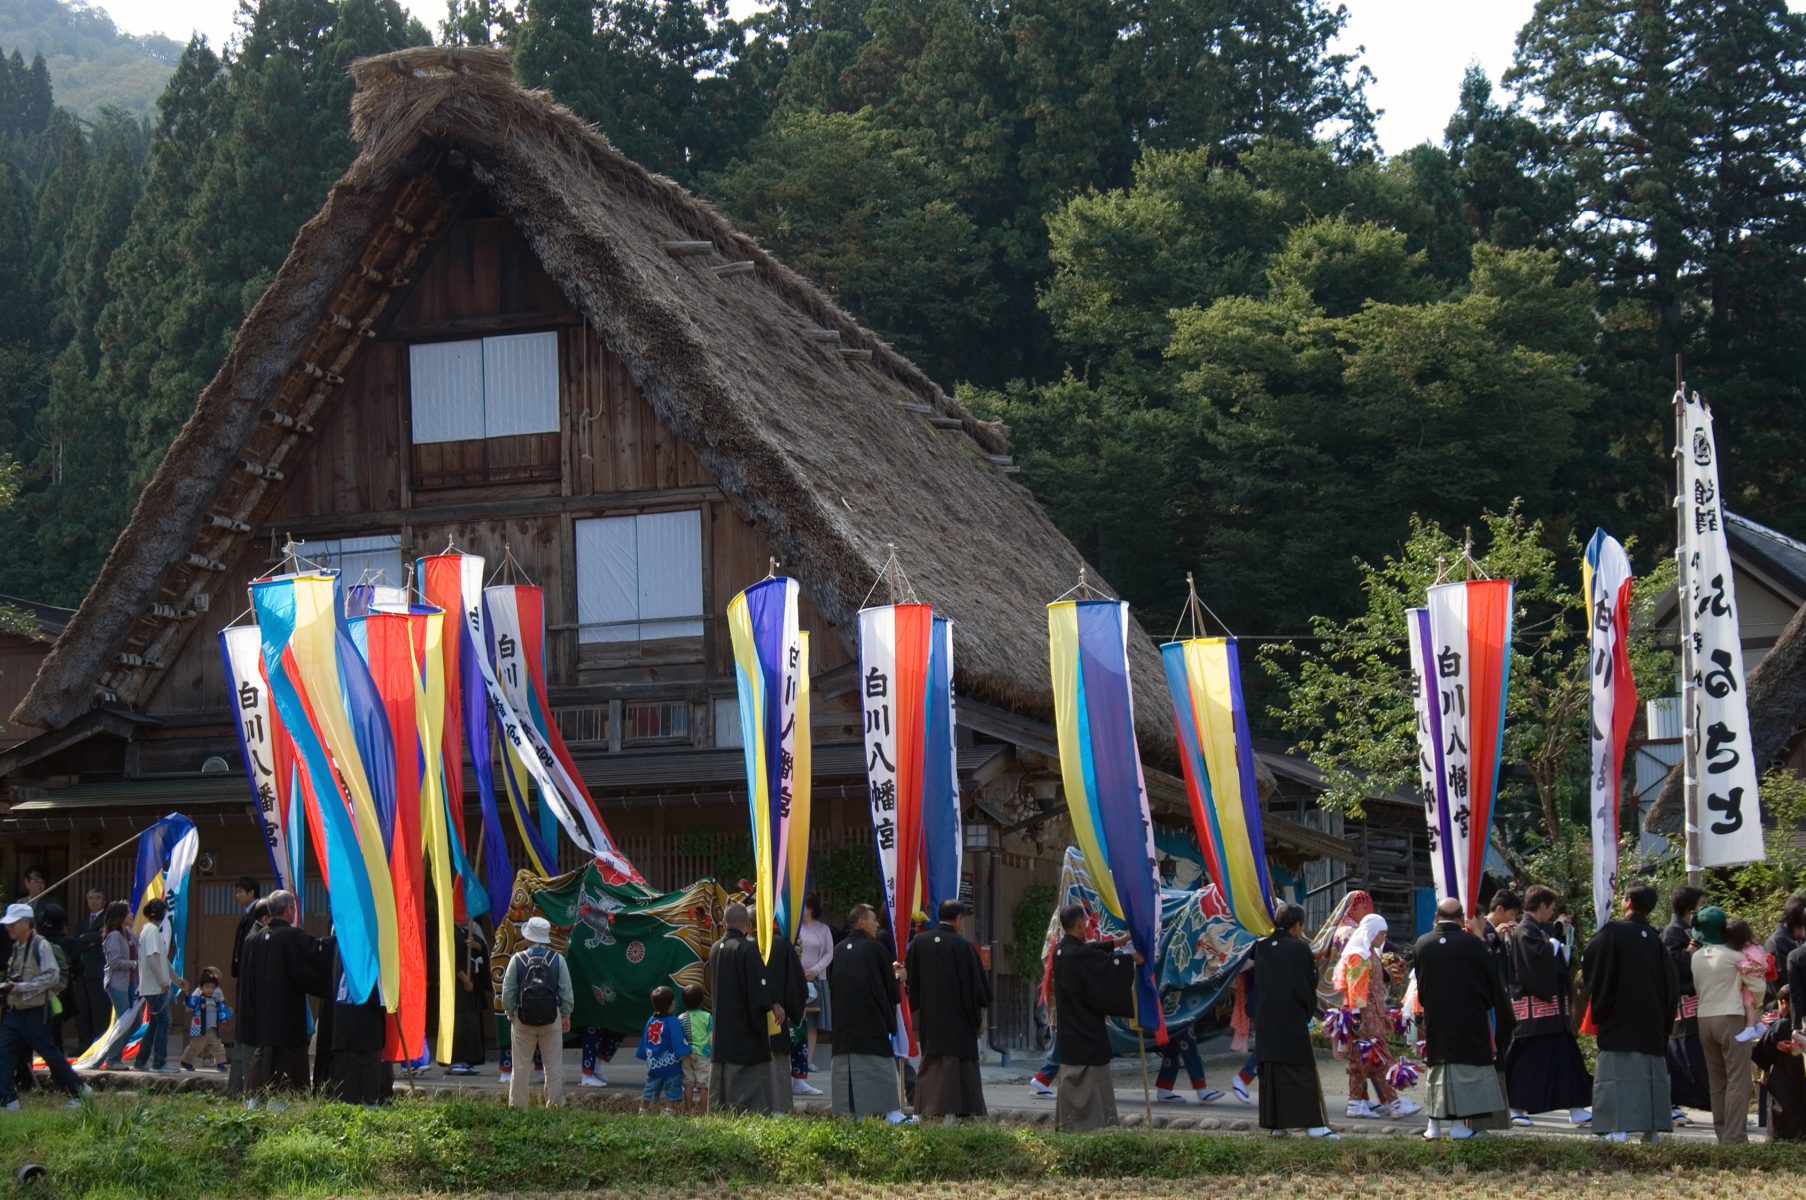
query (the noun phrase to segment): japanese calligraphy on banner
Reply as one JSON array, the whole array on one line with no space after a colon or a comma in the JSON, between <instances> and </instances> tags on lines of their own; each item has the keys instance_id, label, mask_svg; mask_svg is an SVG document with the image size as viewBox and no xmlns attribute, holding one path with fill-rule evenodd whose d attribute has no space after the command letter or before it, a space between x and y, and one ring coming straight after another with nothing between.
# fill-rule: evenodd
<instances>
[{"instance_id":1,"label":"japanese calligraphy on banner","mask_svg":"<svg viewBox=\"0 0 1806 1200\"><path fill-rule=\"evenodd\" d=\"M1683 707L1691 736L1686 767L1688 800L1689 850L1697 848L1697 861L1688 861L1689 869L1714 868L1765 859L1758 793L1758 779L1745 692L1746 683L1729 550L1724 529L1711 408L1694 393L1681 399L1681 493L1677 498L1680 537L1677 551L1683 607L1684 654Z\"/></svg>"},{"instance_id":2,"label":"japanese calligraphy on banner","mask_svg":"<svg viewBox=\"0 0 1806 1200\"><path fill-rule=\"evenodd\" d=\"M807 869L807 824L810 752L807 689L807 642L798 625L798 584L788 577L770 577L737 594L728 605L727 616L734 654L755 866L755 924L762 957L769 958L774 921L785 939L793 939L800 919L801 892Z\"/></svg>"},{"instance_id":3,"label":"japanese calligraphy on banner","mask_svg":"<svg viewBox=\"0 0 1806 1200\"><path fill-rule=\"evenodd\" d=\"M265 840L276 888L294 891L301 876L300 863L290 861L289 813L282 797L296 794L291 786L278 787L278 766L287 766L287 755L278 756L278 746L287 736L272 705L263 668L261 638L255 624L223 629L219 636L232 710L253 798L253 813ZM295 825L296 852L301 851L301 826Z\"/></svg>"},{"instance_id":4,"label":"japanese calligraphy on banner","mask_svg":"<svg viewBox=\"0 0 1806 1200\"><path fill-rule=\"evenodd\" d=\"M1631 673L1628 649L1632 572L1622 545L1599 528L1588 544L1583 565L1583 593L1587 599L1589 615L1590 741L1591 753L1589 783L1593 861L1593 894L1596 920L1602 923L1613 913L1613 898L1617 889L1622 774L1625 745L1636 714L1637 694Z\"/></svg>"},{"instance_id":5,"label":"japanese calligraphy on banner","mask_svg":"<svg viewBox=\"0 0 1806 1200\"><path fill-rule=\"evenodd\" d=\"M1158 868L1144 776L1136 739L1127 650L1130 621L1127 603L1107 600L1059 601L1048 606L1051 672L1063 785L1075 832L1094 886L1107 911L1127 929L1144 962L1136 971L1137 1022L1163 1044L1167 1033L1154 979L1159 930Z\"/></svg>"},{"instance_id":6,"label":"japanese calligraphy on banner","mask_svg":"<svg viewBox=\"0 0 1806 1200\"><path fill-rule=\"evenodd\" d=\"M1415 704L1419 711L1420 777L1434 770L1434 780L1426 780L1426 812L1431 836L1433 872L1440 893L1461 899L1470 918L1477 912L1501 759L1509 673L1513 586L1510 580L1473 580L1429 587L1425 608L1408 614L1414 677L1421 680Z\"/></svg>"},{"instance_id":7,"label":"japanese calligraphy on banner","mask_svg":"<svg viewBox=\"0 0 1806 1200\"><path fill-rule=\"evenodd\" d=\"M1163 644L1161 650L1179 738L1186 789L1209 880L1227 900L1236 923L1258 937L1272 932L1272 899L1251 739L1241 685L1238 649L1234 638L1195 638Z\"/></svg>"}]
</instances>

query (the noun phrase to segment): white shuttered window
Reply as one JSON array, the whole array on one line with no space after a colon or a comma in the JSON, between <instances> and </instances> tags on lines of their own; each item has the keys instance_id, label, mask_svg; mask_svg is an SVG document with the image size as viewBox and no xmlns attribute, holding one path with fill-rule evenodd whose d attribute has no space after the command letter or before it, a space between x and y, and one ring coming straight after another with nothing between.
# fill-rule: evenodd
<instances>
[{"instance_id":1,"label":"white shuttered window","mask_svg":"<svg viewBox=\"0 0 1806 1200\"><path fill-rule=\"evenodd\" d=\"M575 525L580 642L613 643L701 636L703 615L700 511L690 510L577 521Z\"/></svg>"},{"instance_id":2,"label":"white shuttered window","mask_svg":"<svg viewBox=\"0 0 1806 1200\"><path fill-rule=\"evenodd\" d=\"M554 432L559 428L557 333L542 332L447 342L424 343L409 346L410 396L414 443L419 444Z\"/></svg>"}]
</instances>

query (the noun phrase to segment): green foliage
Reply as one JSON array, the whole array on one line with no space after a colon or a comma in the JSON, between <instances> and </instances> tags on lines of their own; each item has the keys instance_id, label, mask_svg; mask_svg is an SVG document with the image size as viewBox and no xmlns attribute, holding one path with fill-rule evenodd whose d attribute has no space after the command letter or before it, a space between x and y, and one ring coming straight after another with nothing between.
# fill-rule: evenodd
<instances>
[{"instance_id":1,"label":"green foliage","mask_svg":"<svg viewBox=\"0 0 1806 1200\"><path fill-rule=\"evenodd\" d=\"M855 904L868 903L882 911L883 886L875 855L870 844L855 844L837 848L814 856L810 869L810 884L821 896L823 918L843 916Z\"/></svg>"},{"instance_id":2,"label":"green foliage","mask_svg":"<svg viewBox=\"0 0 1806 1200\"><path fill-rule=\"evenodd\" d=\"M355 1196L489 1194L503 1181L538 1192L823 1187L844 1183L880 1185L1065 1181L1086 1191L1143 1178L1221 1187L1239 1179L1282 1176L1315 1188L1350 1176L1425 1179L1450 1186L1478 1172L1520 1172L1524 1146L1502 1138L1449 1146L1400 1137L1338 1143L1139 1130L1065 1136L1046 1128L990 1124L894 1129L879 1123L825 1119L705 1118L654 1119L585 1109L511 1110L490 1099L405 1097L380 1110L303 1100L281 1113L247 1112L198 1094L160 1094L154 1103L107 1095L78 1112L27 1109L0 1125L0 1158L51 1163L54 1194L68 1199L121 1195L120 1181L145 1200L313 1195ZM1806 1150L1793 1143L1720 1146L1694 1141L1618 1147L1590 1137L1540 1140L1537 1170L1563 1173L1582 1189L1626 1172L1650 1181L1713 1170L1761 1171L1783 1177L1806 1167ZM7 1174L0 1198L29 1194Z\"/></svg>"},{"instance_id":3,"label":"green foliage","mask_svg":"<svg viewBox=\"0 0 1806 1200\"><path fill-rule=\"evenodd\" d=\"M1007 953L1017 978L1036 983L1042 976L1042 957L1048 925L1059 899L1057 889L1051 884L1037 880L1027 885L1011 913L1012 940L1007 943Z\"/></svg>"},{"instance_id":4,"label":"green foliage","mask_svg":"<svg viewBox=\"0 0 1806 1200\"><path fill-rule=\"evenodd\" d=\"M39 55L47 82L53 79L62 103L72 111L88 116L110 106L140 117L150 111L180 51L180 44L158 34L135 36L121 32L102 8L77 0L7 0L0 8L0 50L21 50L27 56ZM46 92L42 115L50 114Z\"/></svg>"}]
</instances>

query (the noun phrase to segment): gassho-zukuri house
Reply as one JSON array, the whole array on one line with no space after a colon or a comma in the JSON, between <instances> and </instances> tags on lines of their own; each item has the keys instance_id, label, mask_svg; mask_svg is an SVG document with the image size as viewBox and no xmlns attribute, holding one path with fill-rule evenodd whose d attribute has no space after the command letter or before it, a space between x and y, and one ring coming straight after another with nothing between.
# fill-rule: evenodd
<instances>
[{"instance_id":1,"label":"gassho-zukuri house","mask_svg":"<svg viewBox=\"0 0 1806 1200\"><path fill-rule=\"evenodd\" d=\"M231 882L269 871L240 758L216 634L246 608L246 582L278 568L290 538L311 561L399 586L411 559L455 545L544 588L549 691L559 724L621 847L656 887L674 887L748 859L744 778L725 606L775 560L803 586L802 626L815 634L815 862L872 851L855 683L855 616L894 547L917 593L955 620L958 757L978 939L1000 946L1015 936L1010 914L1030 881L1054 882L1069 831L1060 799L1043 604L1072 589L1085 563L1012 474L1005 429L978 421L923 373L676 183L642 169L548 95L519 87L504 50L428 48L358 62L352 119L359 155L296 241L147 488L92 588L12 718L35 735L1 755L7 879L34 862L56 877L172 809L194 818L203 838L191 962L224 962L237 918ZM1139 736L1167 852L1182 859L1189 823L1156 645L1137 628L1132 646ZM1265 825L1279 877L1299 880L1306 862L1346 875L1352 843L1273 812ZM998 1042L1027 1019L1027 987L999 952ZM123 895L132 857L119 853L60 889L70 898L92 883Z\"/></svg>"}]
</instances>

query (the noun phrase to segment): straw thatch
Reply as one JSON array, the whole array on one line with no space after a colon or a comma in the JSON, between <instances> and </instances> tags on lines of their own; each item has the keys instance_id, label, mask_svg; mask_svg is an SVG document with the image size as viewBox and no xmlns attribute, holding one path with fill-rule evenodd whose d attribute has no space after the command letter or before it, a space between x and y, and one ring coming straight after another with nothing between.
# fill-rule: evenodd
<instances>
[{"instance_id":1,"label":"straw thatch","mask_svg":"<svg viewBox=\"0 0 1806 1200\"><path fill-rule=\"evenodd\" d=\"M450 162L513 219L549 273L630 373L658 416L695 448L733 502L772 539L783 562L844 637L893 544L920 596L956 620L958 685L963 694L1045 718L1051 710L1043 605L1078 582L1083 560L1028 494L1004 474L1005 430L976 420L915 367L674 182L645 171L548 95L517 86L506 52L488 48L422 48L355 63L353 131L361 153L297 241L152 481L84 604L15 717L26 724L60 726L90 705L97 683L111 677L129 702L144 679L115 669L114 658L171 572L182 571L211 501L257 429L260 412L298 362L339 290L388 220L395 198L427 162ZM1172 751L1170 713L1154 643L1136 629L1131 650L1144 750L1165 759ZM709 240L720 257L672 258L660 242ZM838 331L840 347L870 350L869 361L850 360L808 332ZM725 261L753 263L747 274L720 278L711 268Z\"/></svg>"},{"instance_id":2,"label":"straw thatch","mask_svg":"<svg viewBox=\"0 0 1806 1200\"><path fill-rule=\"evenodd\" d=\"M1800 608L1768 654L1749 673L1746 689L1753 747L1758 774L1786 760L1806 730L1806 606ZM1644 827L1657 834L1680 834L1684 807L1683 766L1672 768L1646 818Z\"/></svg>"}]
</instances>

